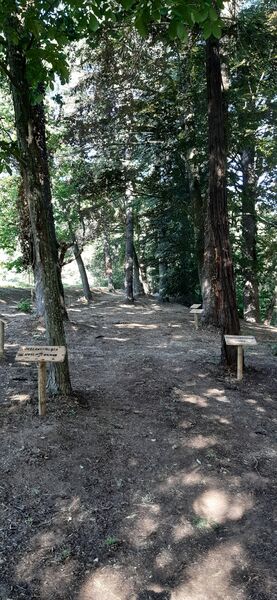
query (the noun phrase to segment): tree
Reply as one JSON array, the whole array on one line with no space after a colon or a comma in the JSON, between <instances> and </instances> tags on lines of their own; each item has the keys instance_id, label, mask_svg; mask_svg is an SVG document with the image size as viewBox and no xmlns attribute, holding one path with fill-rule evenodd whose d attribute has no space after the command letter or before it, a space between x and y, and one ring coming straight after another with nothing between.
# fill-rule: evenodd
<instances>
[{"instance_id":1,"label":"tree","mask_svg":"<svg viewBox=\"0 0 277 600\"><path fill-rule=\"evenodd\" d=\"M38 2L27 5L23 2L13 2L2 6L0 16L1 43L3 58L0 64L2 70L8 78L10 83L14 109L21 175L23 180L24 192L29 207L34 255L34 269L36 285L40 287L40 295L43 294L45 306L45 319L47 336L49 345L65 345L65 338L61 305L61 282L59 278L57 247L51 201L51 194L45 132L45 119L43 101L45 86L53 77L52 66L58 58L60 52L50 46L44 47L47 35L55 33L54 20L56 1L50 10L48 3ZM48 385L51 392L69 394L71 390L67 356L65 361L51 366ZM48 58L52 65L48 70L44 65L43 60Z\"/></svg>"}]
</instances>

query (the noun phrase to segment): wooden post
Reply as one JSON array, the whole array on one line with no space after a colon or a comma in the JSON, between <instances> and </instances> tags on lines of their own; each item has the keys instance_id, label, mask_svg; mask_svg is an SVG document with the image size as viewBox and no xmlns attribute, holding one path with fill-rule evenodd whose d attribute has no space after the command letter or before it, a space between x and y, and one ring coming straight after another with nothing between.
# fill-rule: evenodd
<instances>
[{"instance_id":1,"label":"wooden post","mask_svg":"<svg viewBox=\"0 0 277 600\"><path fill-rule=\"evenodd\" d=\"M194 315L195 327L197 331L199 327L198 315L196 312Z\"/></svg>"},{"instance_id":2,"label":"wooden post","mask_svg":"<svg viewBox=\"0 0 277 600\"><path fill-rule=\"evenodd\" d=\"M38 403L39 415L41 416L45 416L46 412L46 362L41 360L38 364Z\"/></svg>"},{"instance_id":3,"label":"wooden post","mask_svg":"<svg viewBox=\"0 0 277 600\"><path fill-rule=\"evenodd\" d=\"M4 321L0 320L0 357L4 356Z\"/></svg>"},{"instance_id":4,"label":"wooden post","mask_svg":"<svg viewBox=\"0 0 277 600\"><path fill-rule=\"evenodd\" d=\"M238 345L237 350L237 378L238 380L242 380L243 376L243 349L242 345Z\"/></svg>"}]
</instances>

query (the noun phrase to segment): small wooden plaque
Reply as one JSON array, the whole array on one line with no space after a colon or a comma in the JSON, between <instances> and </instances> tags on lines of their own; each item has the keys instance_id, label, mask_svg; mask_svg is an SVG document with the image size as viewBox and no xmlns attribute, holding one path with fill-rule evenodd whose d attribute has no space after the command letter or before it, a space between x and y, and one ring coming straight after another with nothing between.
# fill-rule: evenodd
<instances>
[{"instance_id":1,"label":"small wooden plaque","mask_svg":"<svg viewBox=\"0 0 277 600\"><path fill-rule=\"evenodd\" d=\"M256 338L253 336L239 336L233 335L235 336L229 335L225 335L224 337L227 345L236 346L249 346L256 345L257 343Z\"/></svg>"},{"instance_id":2,"label":"small wooden plaque","mask_svg":"<svg viewBox=\"0 0 277 600\"><path fill-rule=\"evenodd\" d=\"M66 348L63 346L22 346L19 350L16 356L16 361L25 362L63 362L65 357L66 352Z\"/></svg>"},{"instance_id":3,"label":"small wooden plaque","mask_svg":"<svg viewBox=\"0 0 277 600\"><path fill-rule=\"evenodd\" d=\"M201 304L195 304L191 305L190 309L199 309L201 306Z\"/></svg>"},{"instance_id":4,"label":"small wooden plaque","mask_svg":"<svg viewBox=\"0 0 277 600\"><path fill-rule=\"evenodd\" d=\"M194 314L202 314L204 312L203 309L193 309L189 311L191 312L189 313Z\"/></svg>"}]
</instances>

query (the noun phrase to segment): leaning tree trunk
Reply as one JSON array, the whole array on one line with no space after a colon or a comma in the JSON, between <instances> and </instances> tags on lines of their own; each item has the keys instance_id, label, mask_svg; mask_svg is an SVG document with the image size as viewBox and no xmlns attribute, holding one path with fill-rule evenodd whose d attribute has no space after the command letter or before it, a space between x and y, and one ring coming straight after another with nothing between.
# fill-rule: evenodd
<instances>
[{"instance_id":1,"label":"leaning tree trunk","mask_svg":"<svg viewBox=\"0 0 277 600\"><path fill-rule=\"evenodd\" d=\"M31 99L31 94L26 73L26 60L19 47L9 43L7 56L11 78L11 85L15 117L18 145L22 161L22 169L24 188L28 202L34 250L35 263L40 273L42 281L42 288L44 293L46 334L49 345L60 346L66 345L61 304L61 293L58 266L58 255L51 201L51 195L45 134L45 122L43 104L33 106ZM64 363L53 363L49 371L48 387L51 392L55 393L70 394L71 388L67 355Z\"/></svg>"},{"instance_id":2,"label":"leaning tree trunk","mask_svg":"<svg viewBox=\"0 0 277 600\"><path fill-rule=\"evenodd\" d=\"M234 274L229 236L226 175L226 158L224 132L224 122L220 58L219 51L219 41L211 37L206 44L206 69L208 104L208 140L209 162L209 187L207 213L207 226L211 230L213 237L215 264L215 293L217 314L222 334L221 361L234 368L236 364L236 347L226 346L224 339L225 334L239 335L240 329L236 300Z\"/></svg>"},{"instance_id":3,"label":"leaning tree trunk","mask_svg":"<svg viewBox=\"0 0 277 600\"><path fill-rule=\"evenodd\" d=\"M115 292L115 289L113 281L113 271L112 256L111 252L109 235L105 228L103 235L104 258L105 264L105 273L107 278L108 284L108 291L111 292Z\"/></svg>"},{"instance_id":4,"label":"leaning tree trunk","mask_svg":"<svg viewBox=\"0 0 277 600\"><path fill-rule=\"evenodd\" d=\"M86 270L81 254L77 240L75 238L75 241L73 247L73 251L74 255L79 271L83 289L84 296L89 304L92 300L92 294L90 288L87 274Z\"/></svg>"},{"instance_id":5,"label":"leaning tree trunk","mask_svg":"<svg viewBox=\"0 0 277 600\"><path fill-rule=\"evenodd\" d=\"M135 247L135 245L133 245L133 260L134 268L133 275L134 291L134 295L139 296L144 296L145 294L143 284L141 280L140 271L140 266L137 254Z\"/></svg>"},{"instance_id":6,"label":"leaning tree trunk","mask_svg":"<svg viewBox=\"0 0 277 600\"><path fill-rule=\"evenodd\" d=\"M132 205L128 204L126 212L126 249L125 272L125 285L126 301L132 303L134 302L133 287L133 222Z\"/></svg>"},{"instance_id":7,"label":"leaning tree trunk","mask_svg":"<svg viewBox=\"0 0 277 600\"><path fill-rule=\"evenodd\" d=\"M242 157L242 173L243 177L242 186L242 264L244 284L243 305L244 319L249 322L259 322L260 318L259 295L257 273L258 269L256 247L256 237L257 233L256 216L256 182L254 160L254 151L250 148L243 150Z\"/></svg>"}]
</instances>

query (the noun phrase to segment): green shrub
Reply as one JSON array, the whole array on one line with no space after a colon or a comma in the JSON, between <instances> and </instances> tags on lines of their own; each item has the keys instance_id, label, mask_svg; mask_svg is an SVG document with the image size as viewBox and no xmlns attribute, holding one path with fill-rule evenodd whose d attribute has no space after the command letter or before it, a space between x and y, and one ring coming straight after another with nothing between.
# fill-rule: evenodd
<instances>
[{"instance_id":1,"label":"green shrub","mask_svg":"<svg viewBox=\"0 0 277 600\"><path fill-rule=\"evenodd\" d=\"M29 298L22 298L17 305L17 309L23 312L28 313L32 312L32 308L31 301Z\"/></svg>"}]
</instances>

